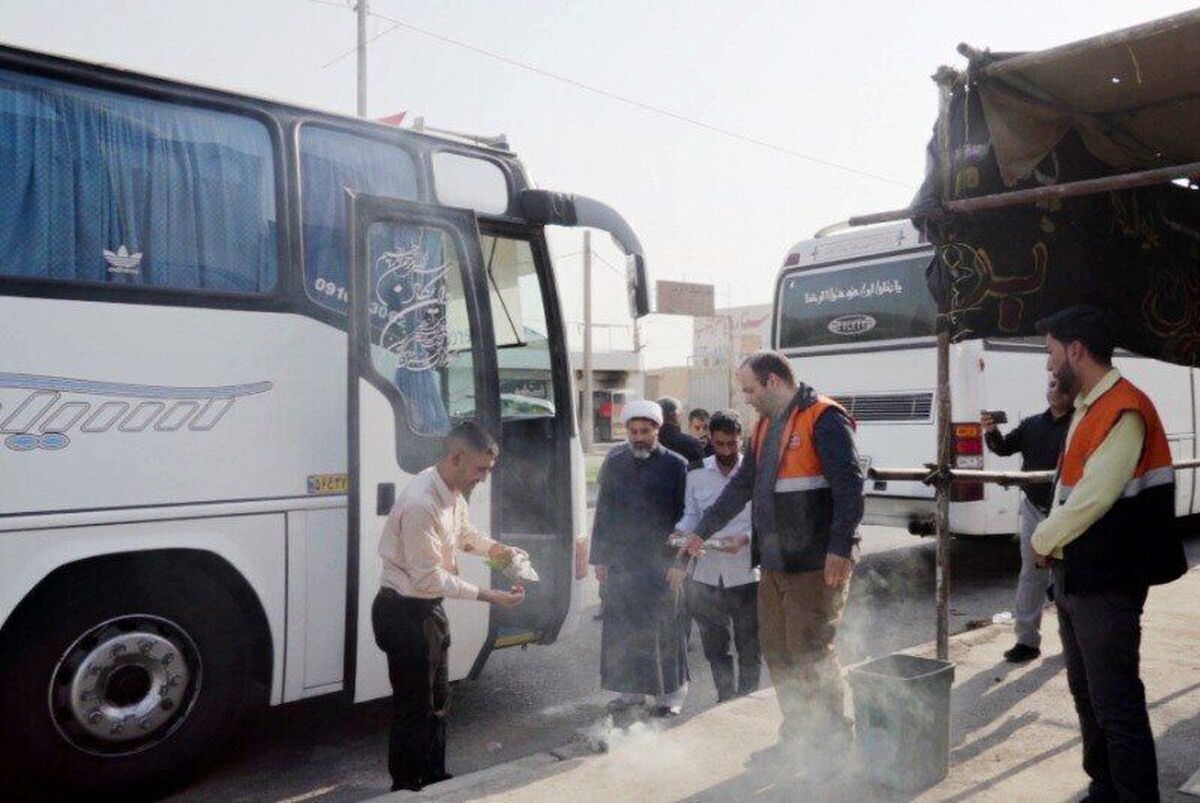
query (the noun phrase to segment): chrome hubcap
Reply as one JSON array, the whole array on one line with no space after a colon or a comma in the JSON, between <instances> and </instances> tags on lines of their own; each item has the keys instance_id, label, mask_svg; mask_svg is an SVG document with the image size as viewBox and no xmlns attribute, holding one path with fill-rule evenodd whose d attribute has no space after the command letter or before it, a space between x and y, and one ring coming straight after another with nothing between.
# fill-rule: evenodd
<instances>
[{"instance_id":1,"label":"chrome hubcap","mask_svg":"<svg viewBox=\"0 0 1200 803\"><path fill-rule=\"evenodd\" d=\"M200 660L194 643L178 625L162 618L142 615L121 617L100 624L80 637L62 654L49 688L50 713L61 735L79 749L95 754L120 755L147 749L170 735L186 718L200 685Z\"/></svg>"}]
</instances>

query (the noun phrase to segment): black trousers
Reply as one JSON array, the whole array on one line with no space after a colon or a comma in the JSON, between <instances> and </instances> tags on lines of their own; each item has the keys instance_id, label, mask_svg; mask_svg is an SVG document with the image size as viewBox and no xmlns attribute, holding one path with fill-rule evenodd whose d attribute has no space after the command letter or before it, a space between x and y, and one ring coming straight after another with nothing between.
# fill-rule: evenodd
<instances>
[{"instance_id":1,"label":"black trousers","mask_svg":"<svg viewBox=\"0 0 1200 803\"><path fill-rule=\"evenodd\" d=\"M450 643L448 621L440 599L428 600L404 597L385 587L377 595L372 607L372 621L376 643L387 655L389 677L393 692L393 718L389 744L388 767L393 780L393 789L417 789L445 778L446 720L449 701L448 665L447 660Z\"/></svg>"},{"instance_id":2,"label":"black trousers","mask_svg":"<svg viewBox=\"0 0 1200 803\"><path fill-rule=\"evenodd\" d=\"M688 610L699 626L704 655L710 665L720 701L754 691L760 685L761 659L758 636L757 582L732 587L714 586L688 579L687 584ZM735 685L734 661L730 654L731 628L733 644L736 648L738 672Z\"/></svg>"},{"instance_id":3,"label":"black trousers","mask_svg":"<svg viewBox=\"0 0 1200 803\"><path fill-rule=\"evenodd\" d=\"M1147 594L1147 588L1076 594L1065 594L1061 568L1055 571L1056 604L1068 680L1080 723L1083 749L1083 766L1090 779L1089 797L1102 801L1159 801L1158 778L1155 746L1147 712L1144 687L1139 677L1140 619Z\"/></svg>"}]
</instances>

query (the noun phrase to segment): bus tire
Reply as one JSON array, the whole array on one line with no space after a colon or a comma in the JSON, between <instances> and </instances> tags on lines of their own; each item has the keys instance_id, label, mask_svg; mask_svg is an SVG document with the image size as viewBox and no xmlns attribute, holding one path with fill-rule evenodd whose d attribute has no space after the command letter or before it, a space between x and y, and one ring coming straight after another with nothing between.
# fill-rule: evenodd
<instances>
[{"instance_id":1,"label":"bus tire","mask_svg":"<svg viewBox=\"0 0 1200 803\"><path fill-rule=\"evenodd\" d=\"M128 557L69 572L36 589L5 627L0 652L0 760L11 763L9 777L20 777L59 790L156 794L176 785L205 765L236 726L249 698L252 656L246 632L251 627L229 589L209 573L188 571L187 562Z\"/></svg>"}]
</instances>

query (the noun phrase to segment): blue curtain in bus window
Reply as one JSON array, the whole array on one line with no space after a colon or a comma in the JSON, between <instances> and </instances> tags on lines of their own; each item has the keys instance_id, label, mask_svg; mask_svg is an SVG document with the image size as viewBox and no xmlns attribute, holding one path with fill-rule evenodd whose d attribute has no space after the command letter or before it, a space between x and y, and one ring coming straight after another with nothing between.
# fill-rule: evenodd
<instances>
[{"instance_id":1,"label":"blue curtain in bus window","mask_svg":"<svg viewBox=\"0 0 1200 803\"><path fill-rule=\"evenodd\" d=\"M442 391L441 372L449 363L449 333L446 308L447 274L443 235L436 230L408 225L387 223L374 225L369 233L369 252L371 256L372 319L374 340L395 357L394 382L405 400L411 430L422 435L442 435L449 431L450 421Z\"/></svg>"},{"instance_id":2,"label":"blue curtain in bus window","mask_svg":"<svg viewBox=\"0 0 1200 803\"><path fill-rule=\"evenodd\" d=\"M346 188L372 195L409 200L417 199L417 179L413 159L398 146L340 131L306 125L301 131L300 146L303 232L306 282L308 294L319 303L338 312L346 312L347 288L345 262L347 250Z\"/></svg>"},{"instance_id":3,"label":"blue curtain in bus window","mask_svg":"<svg viewBox=\"0 0 1200 803\"><path fill-rule=\"evenodd\" d=\"M277 266L274 171L271 141L263 125L241 116L140 99L0 70L0 221L0 274L132 285L259 293L271 291L276 284Z\"/></svg>"}]
</instances>

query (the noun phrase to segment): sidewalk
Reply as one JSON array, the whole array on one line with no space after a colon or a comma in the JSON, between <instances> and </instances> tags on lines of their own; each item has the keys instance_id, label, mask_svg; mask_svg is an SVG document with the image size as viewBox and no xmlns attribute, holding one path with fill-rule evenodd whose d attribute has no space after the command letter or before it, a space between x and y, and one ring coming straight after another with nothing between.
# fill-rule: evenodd
<instances>
[{"instance_id":1,"label":"sidewalk","mask_svg":"<svg viewBox=\"0 0 1200 803\"><path fill-rule=\"evenodd\" d=\"M591 737L606 737L608 751L592 754L583 743L567 750L543 753L440 784L420 793L396 793L379 798L393 803L404 801L621 801L826 801L948 801L1079 800L1086 789L1076 717L1066 681L1055 616L1048 608L1043 637L1043 659L1021 666L1004 663L1001 653L1012 644L1011 626L993 625L951 639L951 658L957 665L952 701L951 767L949 776L935 787L914 795L895 794L857 778L817 782L799 757L784 758L774 746L780 717L771 690L715 707L669 728L656 721L607 732L600 723ZM1200 625L1194 601L1200 597L1199 568L1171 585L1152 589L1143 621L1142 671L1158 748L1161 793L1165 801L1200 801L1177 791L1200 766ZM933 656L932 644L909 652Z\"/></svg>"}]
</instances>

